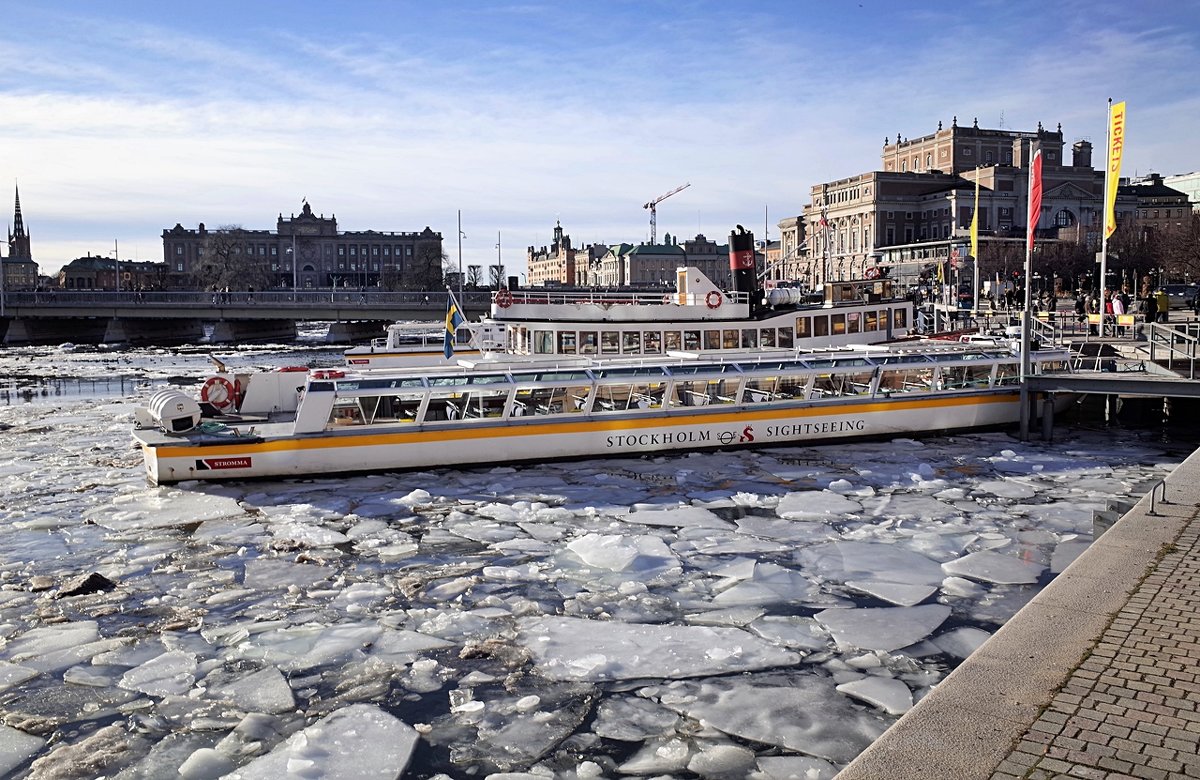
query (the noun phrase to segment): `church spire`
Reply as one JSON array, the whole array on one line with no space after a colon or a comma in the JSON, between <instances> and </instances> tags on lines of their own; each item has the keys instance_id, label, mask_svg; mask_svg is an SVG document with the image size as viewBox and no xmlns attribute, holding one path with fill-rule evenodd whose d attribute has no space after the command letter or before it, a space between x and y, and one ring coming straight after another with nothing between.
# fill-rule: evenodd
<instances>
[{"instance_id":1,"label":"church spire","mask_svg":"<svg viewBox=\"0 0 1200 780\"><path fill-rule=\"evenodd\" d=\"M16 191L13 228L9 231L8 240L9 258L31 259L31 252L30 241L25 229L19 198L19 188L15 187Z\"/></svg>"},{"instance_id":2,"label":"church spire","mask_svg":"<svg viewBox=\"0 0 1200 780\"><path fill-rule=\"evenodd\" d=\"M10 238L22 237L25 234L19 196L19 187L15 186L15 203L14 226L14 233Z\"/></svg>"}]
</instances>

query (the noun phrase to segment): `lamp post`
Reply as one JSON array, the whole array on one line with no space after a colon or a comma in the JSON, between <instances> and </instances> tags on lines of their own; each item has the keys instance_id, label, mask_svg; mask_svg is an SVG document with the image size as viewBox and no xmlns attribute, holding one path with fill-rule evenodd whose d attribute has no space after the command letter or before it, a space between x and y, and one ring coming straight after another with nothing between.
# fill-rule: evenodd
<instances>
[{"instance_id":1,"label":"lamp post","mask_svg":"<svg viewBox=\"0 0 1200 780\"><path fill-rule=\"evenodd\" d=\"M290 250L293 275L293 301L297 295L298 281L298 255L296 249L296 236L293 228L292 237L292 246Z\"/></svg>"},{"instance_id":2,"label":"lamp post","mask_svg":"<svg viewBox=\"0 0 1200 780\"><path fill-rule=\"evenodd\" d=\"M461 209L457 213L458 217L457 228L458 247L459 305L462 306L463 290L463 277L462 254L462 241L465 236L461 227Z\"/></svg>"},{"instance_id":3,"label":"lamp post","mask_svg":"<svg viewBox=\"0 0 1200 780\"><path fill-rule=\"evenodd\" d=\"M118 243L116 239L114 239L114 251L115 285L115 291L120 294L121 288L120 266Z\"/></svg>"}]
</instances>

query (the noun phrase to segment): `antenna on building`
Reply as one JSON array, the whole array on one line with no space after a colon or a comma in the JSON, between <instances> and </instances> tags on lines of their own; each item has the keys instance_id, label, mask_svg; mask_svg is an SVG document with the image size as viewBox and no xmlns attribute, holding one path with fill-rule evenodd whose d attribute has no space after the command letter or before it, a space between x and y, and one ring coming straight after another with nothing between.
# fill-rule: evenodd
<instances>
[{"instance_id":1,"label":"antenna on building","mask_svg":"<svg viewBox=\"0 0 1200 780\"><path fill-rule=\"evenodd\" d=\"M1000 113L999 124L999 129L1004 129L1005 125L1004 111L1002 109Z\"/></svg>"}]
</instances>

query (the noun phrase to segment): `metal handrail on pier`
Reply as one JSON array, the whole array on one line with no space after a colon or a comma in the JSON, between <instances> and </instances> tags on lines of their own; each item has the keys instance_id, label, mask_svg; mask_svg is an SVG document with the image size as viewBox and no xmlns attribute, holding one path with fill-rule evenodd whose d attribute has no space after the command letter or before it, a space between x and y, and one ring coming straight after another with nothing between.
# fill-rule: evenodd
<instances>
[{"instance_id":1,"label":"metal handrail on pier","mask_svg":"<svg viewBox=\"0 0 1200 780\"><path fill-rule=\"evenodd\" d=\"M1186 361L1188 379L1196 379L1196 363L1200 346L1200 323L1193 321L1186 322L1167 324L1149 324L1147 330L1151 361L1165 360L1169 370L1175 370L1175 360ZM1164 350L1166 354L1164 359L1161 354ZM1156 358L1156 351L1160 354Z\"/></svg>"}]
</instances>

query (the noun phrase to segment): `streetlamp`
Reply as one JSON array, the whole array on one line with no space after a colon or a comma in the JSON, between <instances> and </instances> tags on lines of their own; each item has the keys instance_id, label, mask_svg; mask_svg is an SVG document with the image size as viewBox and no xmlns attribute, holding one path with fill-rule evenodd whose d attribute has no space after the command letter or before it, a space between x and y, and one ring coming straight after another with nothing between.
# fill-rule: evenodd
<instances>
[{"instance_id":1,"label":"streetlamp","mask_svg":"<svg viewBox=\"0 0 1200 780\"><path fill-rule=\"evenodd\" d=\"M461 227L461 210L458 210L458 221L457 225L458 241L458 265L459 287L459 305L462 306L463 290L463 277L462 254L462 241L465 236Z\"/></svg>"}]
</instances>

